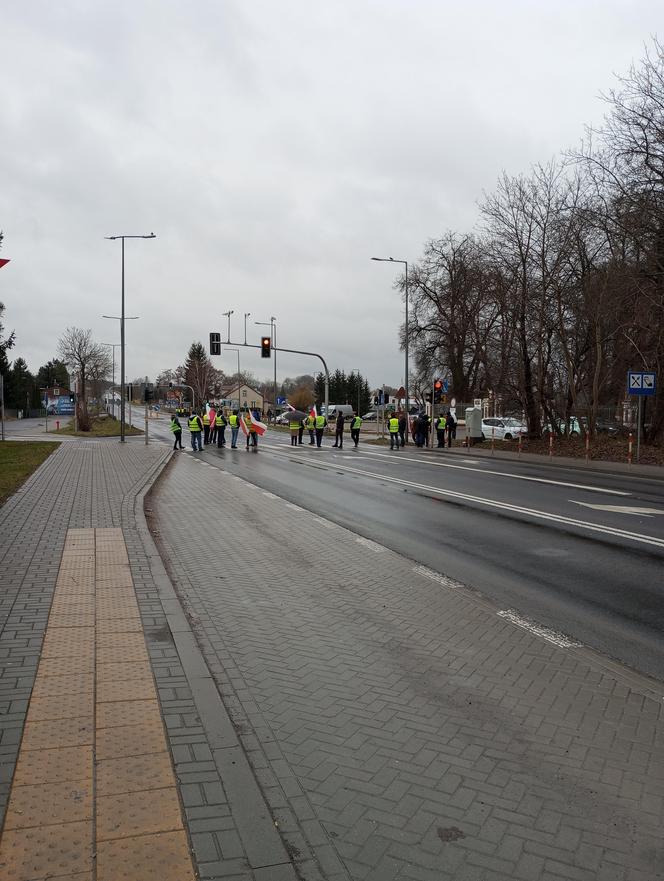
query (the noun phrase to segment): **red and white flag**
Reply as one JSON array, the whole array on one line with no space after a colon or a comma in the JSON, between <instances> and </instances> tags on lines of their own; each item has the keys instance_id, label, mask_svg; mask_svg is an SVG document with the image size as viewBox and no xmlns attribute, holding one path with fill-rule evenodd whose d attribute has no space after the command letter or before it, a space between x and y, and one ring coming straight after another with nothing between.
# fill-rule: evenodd
<instances>
[{"instance_id":1,"label":"red and white flag","mask_svg":"<svg viewBox=\"0 0 664 881\"><path fill-rule=\"evenodd\" d=\"M11 259L0 259L0 268L1 268L11 261L9 260Z\"/></svg>"},{"instance_id":2,"label":"red and white flag","mask_svg":"<svg viewBox=\"0 0 664 881\"><path fill-rule=\"evenodd\" d=\"M240 426L245 436L249 436L249 431L243 414L240 414L238 418L239 418Z\"/></svg>"},{"instance_id":3,"label":"red and white flag","mask_svg":"<svg viewBox=\"0 0 664 881\"><path fill-rule=\"evenodd\" d=\"M263 436L267 430L267 426L262 422L255 417L253 413L250 410L250 417L252 425L255 431L259 436Z\"/></svg>"},{"instance_id":4,"label":"red and white flag","mask_svg":"<svg viewBox=\"0 0 664 881\"><path fill-rule=\"evenodd\" d=\"M317 415L317 410L315 404L311 407L311 409L309 415L311 417L315 419Z\"/></svg>"}]
</instances>

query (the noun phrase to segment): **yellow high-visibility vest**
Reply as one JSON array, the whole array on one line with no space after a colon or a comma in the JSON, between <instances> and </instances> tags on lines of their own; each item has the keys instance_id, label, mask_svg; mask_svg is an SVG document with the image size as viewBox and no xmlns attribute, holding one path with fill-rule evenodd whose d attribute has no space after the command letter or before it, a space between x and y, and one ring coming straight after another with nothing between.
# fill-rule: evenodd
<instances>
[{"instance_id":1,"label":"yellow high-visibility vest","mask_svg":"<svg viewBox=\"0 0 664 881\"><path fill-rule=\"evenodd\" d=\"M397 417L393 417L389 419L389 433L398 433L399 429L399 421Z\"/></svg>"}]
</instances>

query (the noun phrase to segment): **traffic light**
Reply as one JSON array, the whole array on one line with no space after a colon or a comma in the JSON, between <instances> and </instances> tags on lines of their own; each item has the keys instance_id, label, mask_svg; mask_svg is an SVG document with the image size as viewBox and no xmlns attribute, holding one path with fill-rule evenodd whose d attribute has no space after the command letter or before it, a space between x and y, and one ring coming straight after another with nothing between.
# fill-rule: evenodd
<instances>
[{"instance_id":1,"label":"traffic light","mask_svg":"<svg viewBox=\"0 0 664 881\"><path fill-rule=\"evenodd\" d=\"M440 403L442 394L443 387L443 383L441 379L436 379L433 386L434 390L433 395L434 393L434 403Z\"/></svg>"},{"instance_id":2,"label":"traffic light","mask_svg":"<svg viewBox=\"0 0 664 881\"><path fill-rule=\"evenodd\" d=\"M433 402L432 401L432 392L428 392L426 393L425 394L425 400L429 403Z\"/></svg>"},{"instance_id":3,"label":"traffic light","mask_svg":"<svg viewBox=\"0 0 664 881\"><path fill-rule=\"evenodd\" d=\"M129 382L126 386L125 391L127 401L131 402L133 398L133 384Z\"/></svg>"},{"instance_id":4,"label":"traffic light","mask_svg":"<svg viewBox=\"0 0 664 881\"><path fill-rule=\"evenodd\" d=\"M261 358L271 358L271 339L268 335L261 338Z\"/></svg>"},{"instance_id":5,"label":"traffic light","mask_svg":"<svg viewBox=\"0 0 664 881\"><path fill-rule=\"evenodd\" d=\"M220 333L210 332L210 355L221 355L221 338Z\"/></svg>"},{"instance_id":6,"label":"traffic light","mask_svg":"<svg viewBox=\"0 0 664 881\"><path fill-rule=\"evenodd\" d=\"M146 385L144 388L144 402L147 403L151 401L154 397L152 383Z\"/></svg>"}]
</instances>

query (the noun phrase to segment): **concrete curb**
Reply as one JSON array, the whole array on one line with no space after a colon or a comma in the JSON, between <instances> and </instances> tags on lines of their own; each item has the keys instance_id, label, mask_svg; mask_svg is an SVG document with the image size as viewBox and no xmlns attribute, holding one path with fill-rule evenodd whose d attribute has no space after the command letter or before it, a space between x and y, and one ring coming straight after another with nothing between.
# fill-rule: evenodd
<instances>
[{"instance_id":1,"label":"concrete curb","mask_svg":"<svg viewBox=\"0 0 664 881\"><path fill-rule=\"evenodd\" d=\"M148 526L144 509L145 499L172 460L169 450L160 464L148 477L145 484L135 499L135 516L138 532L144 547L150 569L180 661L213 756L213 760L223 784L251 868L258 871L268 869L282 881L297 881L298 876L277 830L267 805L206 662L202 654Z\"/></svg>"}]
</instances>

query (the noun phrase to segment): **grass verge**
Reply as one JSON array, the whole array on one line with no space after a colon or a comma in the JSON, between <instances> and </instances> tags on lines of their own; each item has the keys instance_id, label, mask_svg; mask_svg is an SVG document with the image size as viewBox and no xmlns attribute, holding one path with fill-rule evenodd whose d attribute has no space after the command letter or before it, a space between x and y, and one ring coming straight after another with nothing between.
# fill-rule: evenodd
<instances>
[{"instance_id":1,"label":"grass verge","mask_svg":"<svg viewBox=\"0 0 664 881\"><path fill-rule=\"evenodd\" d=\"M66 426L52 432L56 434L81 437L120 437L120 421L110 416L103 417L92 417L90 431L86 432L81 431L75 432L73 420ZM125 428L125 435L142 435L143 431L127 424Z\"/></svg>"},{"instance_id":2,"label":"grass verge","mask_svg":"<svg viewBox=\"0 0 664 881\"><path fill-rule=\"evenodd\" d=\"M56 450L60 443L49 442L5 441L0 444L0 505L23 484L28 477Z\"/></svg>"}]
</instances>

